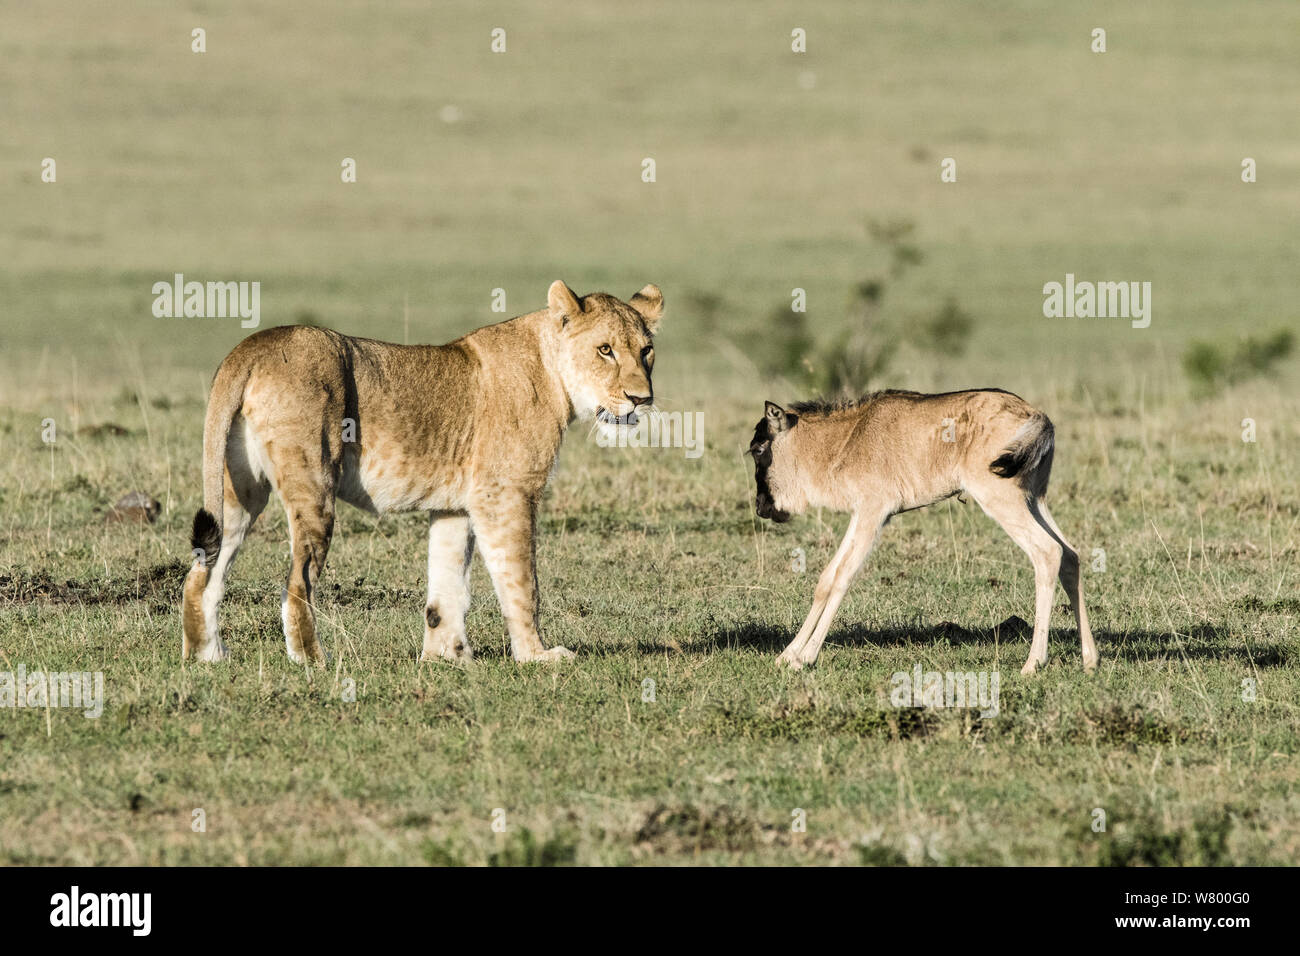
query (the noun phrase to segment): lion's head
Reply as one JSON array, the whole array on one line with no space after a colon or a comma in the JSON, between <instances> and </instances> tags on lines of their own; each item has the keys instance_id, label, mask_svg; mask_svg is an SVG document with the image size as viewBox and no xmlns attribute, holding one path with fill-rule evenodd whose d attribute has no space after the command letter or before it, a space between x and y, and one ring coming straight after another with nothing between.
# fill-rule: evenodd
<instances>
[{"instance_id":1,"label":"lion's head","mask_svg":"<svg viewBox=\"0 0 1300 956\"><path fill-rule=\"evenodd\" d=\"M635 426L638 408L651 406L654 397L651 376L654 360L653 339L663 313L663 296L657 287L649 283L627 302L603 293L593 293L579 299L563 281L557 280L550 287L547 304L552 318L560 325L561 354L557 365L577 418L594 416L601 427Z\"/></svg>"}]
</instances>

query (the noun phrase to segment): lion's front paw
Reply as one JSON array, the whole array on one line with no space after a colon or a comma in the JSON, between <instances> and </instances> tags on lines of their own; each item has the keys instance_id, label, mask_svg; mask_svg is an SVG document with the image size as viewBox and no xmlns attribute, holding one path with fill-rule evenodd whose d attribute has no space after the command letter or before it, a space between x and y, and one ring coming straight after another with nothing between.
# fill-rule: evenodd
<instances>
[{"instance_id":1,"label":"lion's front paw","mask_svg":"<svg viewBox=\"0 0 1300 956\"><path fill-rule=\"evenodd\" d=\"M192 655L193 659L201 662L214 663L221 662L229 659L230 654L226 646L218 639L210 638L204 646Z\"/></svg>"},{"instance_id":2,"label":"lion's front paw","mask_svg":"<svg viewBox=\"0 0 1300 956\"><path fill-rule=\"evenodd\" d=\"M462 638L457 638L437 643L433 643L426 639L420 658L421 662L455 661L464 662L472 661L474 655L473 650L467 641Z\"/></svg>"},{"instance_id":3,"label":"lion's front paw","mask_svg":"<svg viewBox=\"0 0 1300 956\"><path fill-rule=\"evenodd\" d=\"M323 646L317 642L313 642L311 646L299 649L290 644L286 641L287 654L292 662L299 665L323 667L329 662L330 656Z\"/></svg>"},{"instance_id":4,"label":"lion's front paw","mask_svg":"<svg viewBox=\"0 0 1300 956\"><path fill-rule=\"evenodd\" d=\"M468 645L462 644L455 648L441 648L435 651L423 650L419 659L422 662L468 662L473 660L474 656L472 649Z\"/></svg>"}]
</instances>

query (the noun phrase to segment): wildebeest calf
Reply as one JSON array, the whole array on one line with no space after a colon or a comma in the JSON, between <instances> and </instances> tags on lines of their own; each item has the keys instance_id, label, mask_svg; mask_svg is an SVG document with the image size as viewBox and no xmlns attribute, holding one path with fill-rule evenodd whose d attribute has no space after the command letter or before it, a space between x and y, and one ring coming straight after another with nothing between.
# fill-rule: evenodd
<instances>
[{"instance_id":1,"label":"wildebeest calf","mask_svg":"<svg viewBox=\"0 0 1300 956\"><path fill-rule=\"evenodd\" d=\"M755 462L758 516L781 522L813 506L851 512L852 518L838 552L819 577L812 608L797 635L778 659L795 669L814 662L847 589L869 554L879 530L893 516L965 492L1029 555L1035 571L1036 601L1033 640L1022 674L1031 674L1047 660L1048 628L1058 574L1076 617L1085 669L1095 669L1098 659L1084 604L1078 555L1055 524L1044 501L1054 450L1054 428L1046 416L1015 395L994 388L934 394L887 390L847 403L804 402L787 409L768 401L749 448Z\"/></svg>"}]
</instances>

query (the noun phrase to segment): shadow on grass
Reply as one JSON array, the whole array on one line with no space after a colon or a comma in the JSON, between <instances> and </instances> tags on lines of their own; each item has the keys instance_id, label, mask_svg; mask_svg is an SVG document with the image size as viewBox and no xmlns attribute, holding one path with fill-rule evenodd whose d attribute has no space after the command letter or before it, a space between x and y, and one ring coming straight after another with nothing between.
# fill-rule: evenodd
<instances>
[{"instance_id":1,"label":"shadow on grass","mask_svg":"<svg viewBox=\"0 0 1300 956\"><path fill-rule=\"evenodd\" d=\"M1283 666L1292 659L1283 645L1248 646L1227 627L1203 622L1184 632L1137 630L1093 630L1094 637L1103 660L1133 661L1172 659L1239 661L1243 666L1266 668ZM841 646L867 645L890 647L912 644L960 645L1025 645L1026 654L1032 630L1028 624L1014 616L996 627L968 628L948 621L934 626L896 626L874 627L860 624L832 630L826 644ZM775 654L784 649L795 635L788 627L756 623L714 631L682 647L685 653L704 654L736 649ZM1077 633L1073 628L1053 628L1051 635L1052 654L1057 658L1070 652L1071 645L1078 652ZM665 650L664 646L642 641L638 647L642 654Z\"/></svg>"}]
</instances>

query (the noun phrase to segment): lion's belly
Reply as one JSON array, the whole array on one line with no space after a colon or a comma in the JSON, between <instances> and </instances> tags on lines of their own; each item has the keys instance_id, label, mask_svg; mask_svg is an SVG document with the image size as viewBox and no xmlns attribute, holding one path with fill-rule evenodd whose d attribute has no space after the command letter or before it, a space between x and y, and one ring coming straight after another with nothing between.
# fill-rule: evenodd
<instances>
[{"instance_id":1,"label":"lion's belly","mask_svg":"<svg viewBox=\"0 0 1300 956\"><path fill-rule=\"evenodd\" d=\"M445 461L430 460L422 456L412 455L390 444L380 443L353 456L345 453L338 495L342 500L377 514L423 510L465 510L466 489L461 470Z\"/></svg>"}]
</instances>

